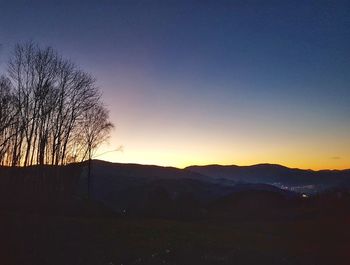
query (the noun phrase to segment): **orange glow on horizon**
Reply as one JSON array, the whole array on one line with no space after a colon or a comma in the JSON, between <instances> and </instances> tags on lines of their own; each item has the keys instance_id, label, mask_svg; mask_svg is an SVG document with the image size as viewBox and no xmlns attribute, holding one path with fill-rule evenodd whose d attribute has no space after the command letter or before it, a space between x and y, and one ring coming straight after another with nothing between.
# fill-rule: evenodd
<instances>
[{"instance_id":1,"label":"orange glow on horizon","mask_svg":"<svg viewBox=\"0 0 350 265\"><path fill-rule=\"evenodd\" d=\"M273 164L277 164L291 168L318 170L341 170L350 168L350 161L341 157L323 157L310 158L307 153L304 155L300 154L280 156L279 159L268 153L266 156L257 155L255 156L243 153L241 157L227 154L221 157L217 154L207 156L203 153L195 153L187 152L182 153L178 152L150 151L135 151L126 149L124 152L112 152L98 157L97 159L105 160L110 162L123 163L132 163L149 165L166 166L181 168L183 168L194 165L208 165L212 164L227 165L247 166L265 163ZM101 150L111 150L107 148L101 148Z\"/></svg>"}]
</instances>

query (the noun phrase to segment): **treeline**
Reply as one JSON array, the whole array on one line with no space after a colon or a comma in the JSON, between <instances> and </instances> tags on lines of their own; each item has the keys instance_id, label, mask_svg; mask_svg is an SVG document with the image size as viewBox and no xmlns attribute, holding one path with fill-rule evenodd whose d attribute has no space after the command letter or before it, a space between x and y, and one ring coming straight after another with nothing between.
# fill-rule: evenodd
<instances>
[{"instance_id":1,"label":"treeline","mask_svg":"<svg viewBox=\"0 0 350 265\"><path fill-rule=\"evenodd\" d=\"M0 78L0 165L17 166L41 165L45 164L58 165L89 159L98 146L107 139L113 126L109 119L109 114L101 99L101 93L96 84L94 77L78 68L75 64L59 55L55 50L50 47L43 48L34 43L16 44L7 66L7 72L2 74Z\"/></svg>"}]
</instances>

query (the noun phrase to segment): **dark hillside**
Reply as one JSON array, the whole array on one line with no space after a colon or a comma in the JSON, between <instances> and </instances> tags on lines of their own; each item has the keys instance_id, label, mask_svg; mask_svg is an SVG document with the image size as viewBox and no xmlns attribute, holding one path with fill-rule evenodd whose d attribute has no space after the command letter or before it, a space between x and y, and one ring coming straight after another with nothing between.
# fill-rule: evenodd
<instances>
[{"instance_id":1,"label":"dark hillside","mask_svg":"<svg viewBox=\"0 0 350 265\"><path fill-rule=\"evenodd\" d=\"M283 166L271 164L257 164L259 165L247 166L223 166L219 165L197 166L191 166L186 168L187 170L201 174L214 179L224 179L238 182L257 183L265 183L287 188L297 191L304 192L310 192L312 193L332 187L342 185L350 185L350 170L323 170L317 171L288 168Z\"/></svg>"}]
</instances>

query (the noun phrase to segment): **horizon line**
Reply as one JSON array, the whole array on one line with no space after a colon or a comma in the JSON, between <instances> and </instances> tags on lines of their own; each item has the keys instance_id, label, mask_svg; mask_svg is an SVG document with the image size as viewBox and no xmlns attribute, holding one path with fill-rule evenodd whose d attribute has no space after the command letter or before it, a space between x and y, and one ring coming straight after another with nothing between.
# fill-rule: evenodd
<instances>
[{"instance_id":1,"label":"horizon line","mask_svg":"<svg viewBox=\"0 0 350 265\"><path fill-rule=\"evenodd\" d=\"M311 171L315 172L326 171L346 171L350 170L350 167L346 168L338 169L333 169L329 168L319 169L304 168L294 167L287 166L282 164L265 162L253 164L246 165L228 164L220 164L216 163L208 164L193 164L183 167L174 166L170 165L162 165L150 163L149 164L145 163L129 162L119 162L100 159L93 159L90 161L98 161L106 163L115 164L129 165L150 166L166 168L173 168L183 170L190 167L206 167L210 166L233 167L250 167L266 165L283 167L288 169L297 170ZM56 166L60 167L61 166L66 166L75 164L79 164L88 162L88 160L83 160L85 161L73 162L62 165L41 164L36 164L25 166L21 166L15 165L17 166L0 165L0 168L9 168L13 167L20 168L30 167L43 166L55 167Z\"/></svg>"},{"instance_id":2,"label":"horizon line","mask_svg":"<svg viewBox=\"0 0 350 265\"><path fill-rule=\"evenodd\" d=\"M328 168L318 169L306 168L292 167L281 164L275 163L264 162L253 164L244 165L232 164L220 164L216 163L202 164L192 164L182 167L175 166L169 165L162 165L150 163L125 162L118 162L100 159L92 159L92 161L100 161L115 164L135 165L148 166L153 166L167 168L185 169L191 167L201 167L212 166L233 167L249 167L265 165L277 166L286 168L290 169L301 170L318 172L321 171L343 171L350 170L350 167L340 169ZM78 163L82 163L87 161L89 160L85 160L81 162L75 162Z\"/></svg>"}]
</instances>

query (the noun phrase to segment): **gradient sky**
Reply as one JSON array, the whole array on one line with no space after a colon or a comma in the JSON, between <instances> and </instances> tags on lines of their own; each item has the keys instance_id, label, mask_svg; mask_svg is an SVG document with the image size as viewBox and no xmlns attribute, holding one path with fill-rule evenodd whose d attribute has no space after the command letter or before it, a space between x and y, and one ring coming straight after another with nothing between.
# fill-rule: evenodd
<instances>
[{"instance_id":1,"label":"gradient sky","mask_svg":"<svg viewBox=\"0 0 350 265\"><path fill-rule=\"evenodd\" d=\"M132 162L183 167L194 164L209 164L213 163L246 165L266 162L277 163L292 167L319 169L327 168L338 169L350 167L350 1L183 1L47 1L0 1L0 70L4 70L10 51L15 43L31 40L43 45L50 45L95 76L103 92L103 99L110 110L111 118L116 126L109 144L101 148L98 153L124 146L124 152L111 152L97 158L118 162Z\"/></svg>"}]
</instances>

